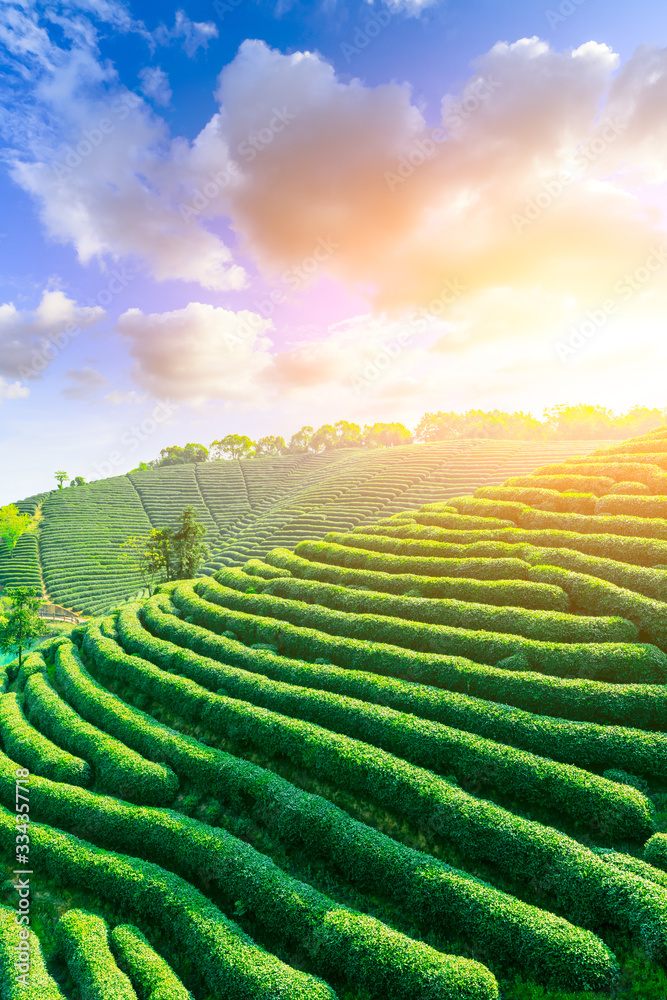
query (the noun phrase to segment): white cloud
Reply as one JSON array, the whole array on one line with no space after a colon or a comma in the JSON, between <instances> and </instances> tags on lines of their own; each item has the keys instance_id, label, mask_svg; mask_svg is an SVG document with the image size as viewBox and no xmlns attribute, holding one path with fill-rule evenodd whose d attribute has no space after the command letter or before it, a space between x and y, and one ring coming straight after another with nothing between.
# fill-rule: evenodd
<instances>
[{"instance_id":1,"label":"white cloud","mask_svg":"<svg viewBox=\"0 0 667 1000\"><path fill-rule=\"evenodd\" d=\"M183 10L177 10L173 29L167 29L164 25L159 27L154 33L155 40L160 44L167 44L174 39L183 39L182 46L188 56L192 58L200 47L207 48L209 41L218 36L218 30L215 24L211 22L192 22Z\"/></svg>"},{"instance_id":2,"label":"white cloud","mask_svg":"<svg viewBox=\"0 0 667 1000\"><path fill-rule=\"evenodd\" d=\"M0 375L0 406L6 400L10 400L27 397L30 393L29 388L16 381L11 383Z\"/></svg>"},{"instance_id":3,"label":"white cloud","mask_svg":"<svg viewBox=\"0 0 667 1000\"><path fill-rule=\"evenodd\" d=\"M666 167L667 137L663 108L667 92L667 50L641 49L617 73L620 58L605 45L593 42L561 53L536 38L498 44L474 63L474 72L460 93L444 95L439 130L428 127L408 88L395 85L368 87L355 80L344 84L320 56L305 52L284 55L257 41L247 41L221 74L217 94L222 110L198 136L189 165L194 169L227 168L232 155L237 175L203 211L208 217L227 211L245 246L267 275L280 275L310 255L320 239L331 239L337 246L320 270L371 296L377 310L401 311L427 303L447 279L460 281L470 302L490 289L507 287L524 294L570 295L581 304L603 297L617 276L641 263L651 243L662 241L661 216L649 183Z\"/></svg>"},{"instance_id":4,"label":"white cloud","mask_svg":"<svg viewBox=\"0 0 667 1000\"><path fill-rule=\"evenodd\" d=\"M411 16L419 16L423 10L440 2L440 0L381 0L380 6L387 6L391 12L403 12Z\"/></svg>"},{"instance_id":5,"label":"white cloud","mask_svg":"<svg viewBox=\"0 0 667 1000\"><path fill-rule=\"evenodd\" d=\"M185 220L179 210L190 178L189 145L185 140L171 140L167 126L140 97L122 87L111 64L100 61L92 24L79 13L58 17L59 27L76 42L68 49L59 46L38 23L38 10L15 4L0 31L0 36L13 56L17 75L7 74L4 80L2 123L14 141L6 155L13 179L33 197L50 238L74 245L80 261L85 264L95 258L135 256L144 260L156 280L176 279L196 282L207 288L224 290L240 288L245 282L244 270L233 263L229 247L196 220ZM186 39L200 37L186 17L175 25ZM145 84L158 87L164 80L154 77ZM167 97L164 87L155 92Z\"/></svg>"},{"instance_id":6,"label":"white cloud","mask_svg":"<svg viewBox=\"0 0 667 1000\"><path fill-rule=\"evenodd\" d=\"M104 401L109 403L114 406L129 406L141 404L146 401L147 397L138 393L133 390L126 392L115 390L104 395Z\"/></svg>"},{"instance_id":7,"label":"white cloud","mask_svg":"<svg viewBox=\"0 0 667 1000\"><path fill-rule=\"evenodd\" d=\"M64 375L69 384L62 390L62 395L71 400L89 400L98 395L99 391L109 385L109 381L96 370L89 367L85 367L81 369L69 369Z\"/></svg>"},{"instance_id":8,"label":"white cloud","mask_svg":"<svg viewBox=\"0 0 667 1000\"><path fill-rule=\"evenodd\" d=\"M260 373L270 364L270 341L266 335L273 326L271 322L250 311L235 312L199 302L190 302L185 308L163 313L145 314L135 307L123 313L117 322L116 331L126 342L134 362L133 377L142 390L157 398L188 401L196 404L211 400L261 403Z\"/></svg>"},{"instance_id":9,"label":"white cloud","mask_svg":"<svg viewBox=\"0 0 667 1000\"><path fill-rule=\"evenodd\" d=\"M170 104L173 93L169 85L168 75L159 67L145 67L139 73L139 78L141 81L141 89L145 96L159 106L166 107Z\"/></svg>"},{"instance_id":10,"label":"white cloud","mask_svg":"<svg viewBox=\"0 0 667 1000\"><path fill-rule=\"evenodd\" d=\"M17 309L11 301L0 305L0 373L10 377L37 378L54 357L64 350L80 332L97 324L106 314L100 306L92 307L79 306L60 290L44 291L39 305L33 310Z\"/></svg>"}]
</instances>

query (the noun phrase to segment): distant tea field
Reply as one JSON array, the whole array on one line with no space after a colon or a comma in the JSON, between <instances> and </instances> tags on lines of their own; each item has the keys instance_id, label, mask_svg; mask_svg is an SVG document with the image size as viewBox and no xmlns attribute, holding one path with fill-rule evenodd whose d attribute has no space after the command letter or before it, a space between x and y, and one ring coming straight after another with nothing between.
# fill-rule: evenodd
<instances>
[{"instance_id":1,"label":"distant tea field","mask_svg":"<svg viewBox=\"0 0 667 1000\"><path fill-rule=\"evenodd\" d=\"M292 547L302 540L322 538L329 530L348 530L383 516L504 482L508 477L531 473L538 465L589 452L603 442L587 441L548 443L467 440L371 450L356 449L243 460L215 461L140 472L30 497L17 503L20 511L33 513L41 503L43 519L39 540L31 534L20 539L11 557L0 548L0 586L25 584L42 588L51 601L86 614L97 614L141 593L144 585L136 570L121 555L120 544L132 535L144 536L152 529L172 526L183 507L193 505L205 526L212 555L206 571L242 564L249 558L260 557L276 546Z\"/></svg>"}]
</instances>

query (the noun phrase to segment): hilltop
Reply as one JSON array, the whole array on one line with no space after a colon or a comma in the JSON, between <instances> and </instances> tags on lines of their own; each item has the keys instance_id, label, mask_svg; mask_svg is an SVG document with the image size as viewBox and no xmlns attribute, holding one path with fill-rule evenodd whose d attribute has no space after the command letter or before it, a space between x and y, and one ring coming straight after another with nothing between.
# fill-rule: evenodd
<instances>
[{"instance_id":1,"label":"hilltop","mask_svg":"<svg viewBox=\"0 0 667 1000\"><path fill-rule=\"evenodd\" d=\"M249 459L212 461L140 471L79 486L34 495L16 503L21 511L33 513L41 504L43 520L39 539L31 535L20 539L12 557L0 553L0 586L24 584L43 588L50 600L86 614L101 613L142 592L143 582L118 550L127 538L172 525L182 508L192 504L206 528L211 557L204 571L210 574L222 567L239 565L278 546L292 547L302 540L322 538L329 530L347 530L381 517L500 483L511 476L529 473L544 463L586 453L610 442L593 440L549 442L468 439L373 449L356 448Z\"/></svg>"}]
</instances>

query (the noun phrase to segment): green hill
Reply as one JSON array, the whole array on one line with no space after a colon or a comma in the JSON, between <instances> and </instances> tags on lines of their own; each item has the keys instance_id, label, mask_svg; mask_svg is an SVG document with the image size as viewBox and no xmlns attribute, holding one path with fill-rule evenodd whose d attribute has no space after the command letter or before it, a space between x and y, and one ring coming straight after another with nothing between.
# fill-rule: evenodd
<instances>
[{"instance_id":1,"label":"green hill","mask_svg":"<svg viewBox=\"0 0 667 1000\"><path fill-rule=\"evenodd\" d=\"M6 880L0 900L0 985L3 997L164 997L224 1000L665 1000L667 982L667 427L654 434L508 477L506 481L381 517L350 527L343 517L329 533L193 580L164 584L156 595L80 625L6 671L0 702L0 855L12 872L26 853L33 900L30 995L14 989L16 887ZM304 460L299 489L332 505L333 486L375 462L399 475L400 458L390 454L328 461ZM136 494L158 516L164 476L110 480L97 488ZM17 777L29 784L30 828L18 816ZM197 469L171 472L187 503ZM239 473L232 464L204 470L212 478Z\"/></svg>"},{"instance_id":2,"label":"green hill","mask_svg":"<svg viewBox=\"0 0 667 1000\"><path fill-rule=\"evenodd\" d=\"M30 497L17 504L21 511L32 513L41 502L43 521L39 542L31 536L20 539L12 556L0 552L0 586L25 584L44 588L51 601L87 614L98 614L142 592L142 580L120 556L119 547L131 535L146 535L150 529L170 526L184 506L193 505L206 527L212 555L206 571L211 573L223 566L239 565L278 546L292 546L307 538L321 538L331 529L346 530L396 512L504 481L510 476L528 473L540 464L591 451L600 441L550 443L468 440L369 450L356 449L233 461L215 461L140 472Z\"/></svg>"}]
</instances>

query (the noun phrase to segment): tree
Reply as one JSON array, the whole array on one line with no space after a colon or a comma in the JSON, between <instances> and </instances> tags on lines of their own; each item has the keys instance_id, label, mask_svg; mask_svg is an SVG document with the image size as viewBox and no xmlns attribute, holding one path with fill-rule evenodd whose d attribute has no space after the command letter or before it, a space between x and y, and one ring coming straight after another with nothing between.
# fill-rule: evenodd
<instances>
[{"instance_id":1,"label":"tree","mask_svg":"<svg viewBox=\"0 0 667 1000\"><path fill-rule=\"evenodd\" d=\"M361 429L359 425L344 420L340 420L333 426L336 434L336 442L335 447L341 448L358 447L363 446L363 437Z\"/></svg>"},{"instance_id":2,"label":"tree","mask_svg":"<svg viewBox=\"0 0 667 1000\"><path fill-rule=\"evenodd\" d=\"M376 424L364 426L364 443L369 447L390 447L412 443L412 436L409 430L403 425L399 423L374 423Z\"/></svg>"},{"instance_id":3,"label":"tree","mask_svg":"<svg viewBox=\"0 0 667 1000\"><path fill-rule=\"evenodd\" d=\"M247 457L251 457L255 444L247 435L230 434L221 439L216 440L211 443L211 450L218 459L224 456L230 459L239 459Z\"/></svg>"},{"instance_id":4,"label":"tree","mask_svg":"<svg viewBox=\"0 0 667 1000\"><path fill-rule=\"evenodd\" d=\"M183 447L175 445L167 447L161 450L159 458L153 463L155 467L161 467L188 464L198 463L207 461L209 453L207 448L201 444L197 443L188 443Z\"/></svg>"},{"instance_id":5,"label":"tree","mask_svg":"<svg viewBox=\"0 0 667 1000\"><path fill-rule=\"evenodd\" d=\"M42 518L41 509L38 507L33 516L27 513L21 513L15 503L0 508L0 541L12 555L20 537L25 534L33 534L37 532Z\"/></svg>"},{"instance_id":6,"label":"tree","mask_svg":"<svg viewBox=\"0 0 667 1000\"><path fill-rule=\"evenodd\" d=\"M585 439L608 438L614 436L613 424L614 418L612 411L602 406L581 404L576 405L560 404L544 411L545 419L550 436L571 440L576 439Z\"/></svg>"},{"instance_id":7,"label":"tree","mask_svg":"<svg viewBox=\"0 0 667 1000\"><path fill-rule=\"evenodd\" d=\"M57 470L54 475L58 483L58 489L63 489L63 483L69 480L69 475L63 470Z\"/></svg>"},{"instance_id":8,"label":"tree","mask_svg":"<svg viewBox=\"0 0 667 1000\"><path fill-rule=\"evenodd\" d=\"M337 439L334 427L330 424L325 424L315 431L310 439L308 447L313 452L318 453L335 448Z\"/></svg>"},{"instance_id":9,"label":"tree","mask_svg":"<svg viewBox=\"0 0 667 1000\"><path fill-rule=\"evenodd\" d=\"M293 453L304 453L309 451L314 430L312 426L304 425L301 430L293 434L287 447L288 452Z\"/></svg>"},{"instance_id":10,"label":"tree","mask_svg":"<svg viewBox=\"0 0 667 1000\"><path fill-rule=\"evenodd\" d=\"M202 563L207 559L210 553L209 547L204 540L206 529L197 519L197 513L194 507L189 506L182 511L177 520L177 526L164 536L167 540L168 560L170 579L189 579L197 576Z\"/></svg>"},{"instance_id":11,"label":"tree","mask_svg":"<svg viewBox=\"0 0 667 1000\"><path fill-rule=\"evenodd\" d=\"M154 529L146 536L132 536L121 544L121 557L132 564L140 575L149 592L149 596L152 596L155 585L169 578L169 545L164 531Z\"/></svg>"},{"instance_id":12,"label":"tree","mask_svg":"<svg viewBox=\"0 0 667 1000\"><path fill-rule=\"evenodd\" d=\"M653 408L634 406L623 416L617 419L614 437L623 437L644 435L664 424L667 416L667 411Z\"/></svg>"},{"instance_id":13,"label":"tree","mask_svg":"<svg viewBox=\"0 0 667 1000\"><path fill-rule=\"evenodd\" d=\"M286 446L284 438L280 436L266 436L259 439L255 444L255 456L275 456L284 454L286 450Z\"/></svg>"},{"instance_id":14,"label":"tree","mask_svg":"<svg viewBox=\"0 0 667 1000\"><path fill-rule=\"evenodd\" d=\"M7 588L3 596L7 597L11 601L12 606L8 613L0 617L0 648L5 652L14 652L18 654L20 669L23 659L23 651L36 638L44 633L44 628L42 620L37 612L43 601L34 588L18 587Z\"/></svg>"},{"instance_id":15,"label":"tree","mask_svg":"<svg viewBox=\"0 0 667 1000\"><path fill-rule=\"evenodd\" d=\"M75 476L70 482L70 487L78 487L86 485L85 479L80 476Z\"/></svg>"}]
</instances>

